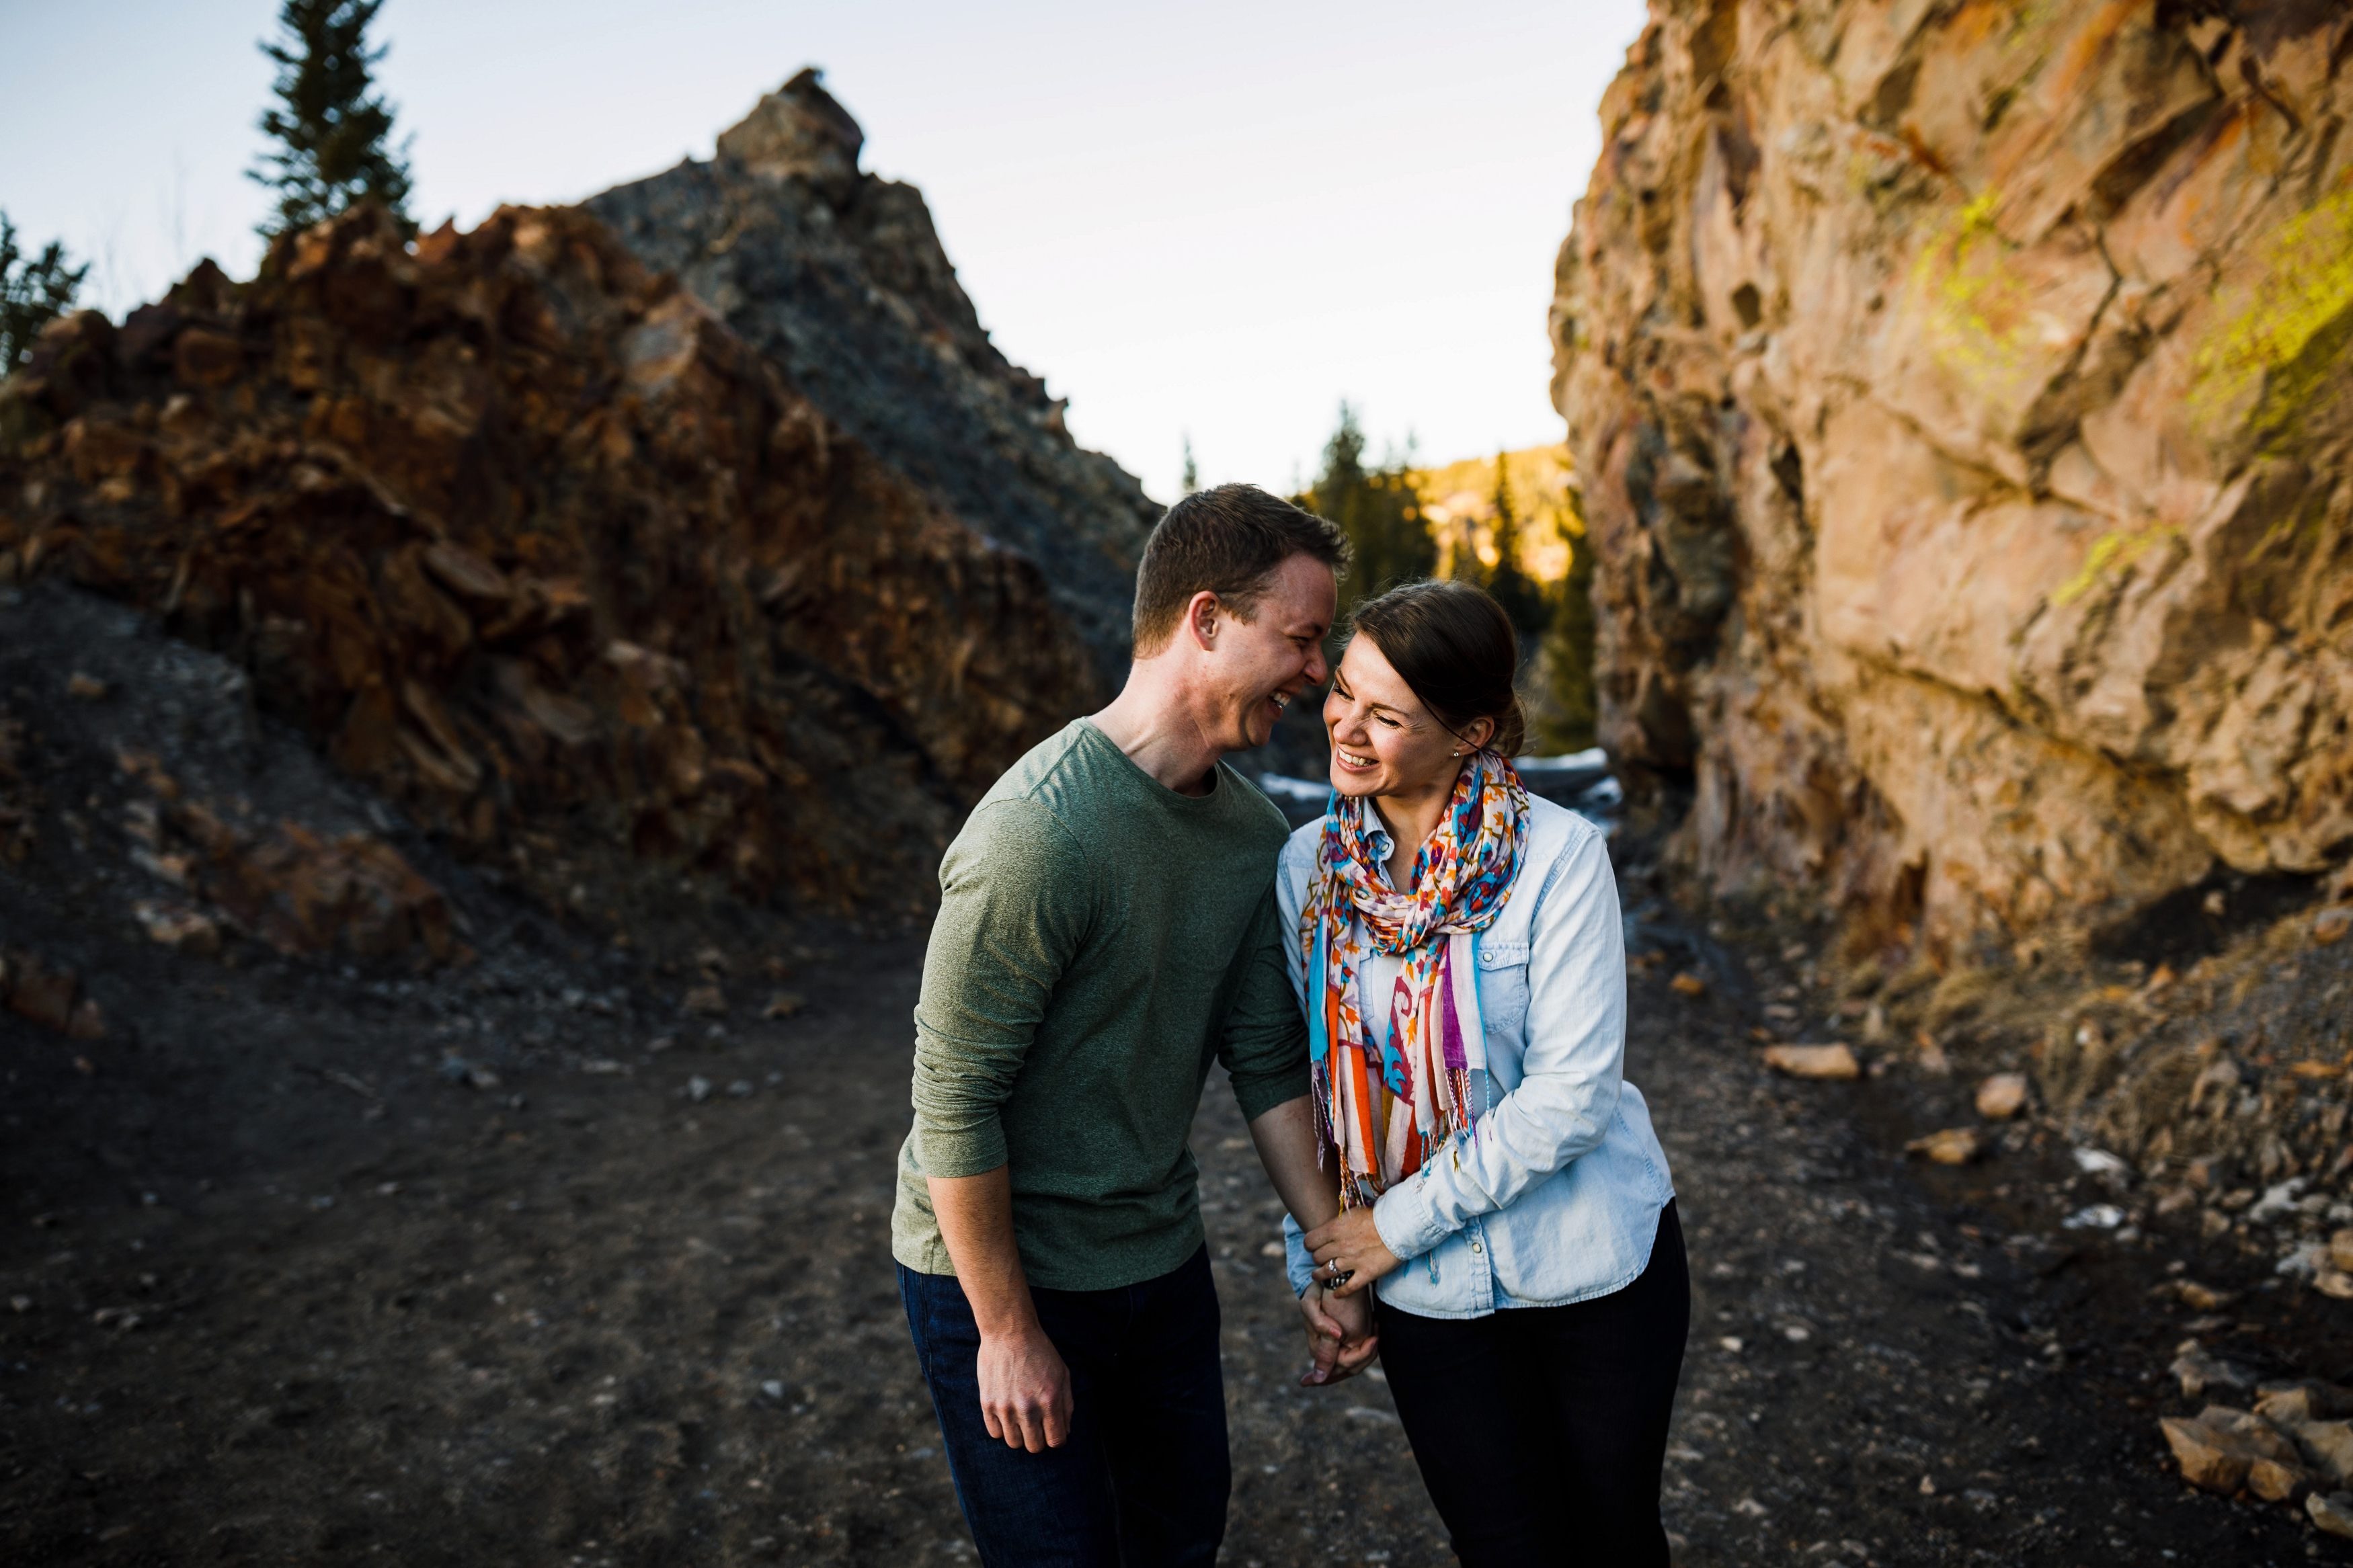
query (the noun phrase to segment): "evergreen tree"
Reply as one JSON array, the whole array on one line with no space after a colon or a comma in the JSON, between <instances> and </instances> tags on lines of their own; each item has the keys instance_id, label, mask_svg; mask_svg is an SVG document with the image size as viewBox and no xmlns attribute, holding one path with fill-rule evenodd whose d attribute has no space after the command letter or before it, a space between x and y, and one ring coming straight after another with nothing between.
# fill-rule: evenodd
<instances>
[{"instance_id":1,"label":"evergreen tree","mask_svg":"<svg viewBox=\"0 0 2353 1568\"><path fill-rule=\"evenodd\" d=\"M24 364L43 328L71 308L89 267L69 268L61 243L52 240L37 258L27 260L19 254L16 231L4 211L0 211L0 377L12 373Z\"/></svg>"},{"instance_id":2,"label":"evergreen tree","mask_svg":"<svg viewBox=\"0 0 2353 1568\"><path fill-rule=\"evenodd\" d=\"M278 144L248 175L278 194L275 216L259 227L266 238L332 217L362 200L378 200L412 233L406 205L411 188L405 142L396 151L387 143L394 121L394 108L373 91L373 68L387 50L368 46L365 33L384 0L284 0L279 20L280 37L259 46L280 68L272 89L281 103L262 114L259 127Z\"/></svg>"},{"instance_id":3,"label":"evergreen tree","mask_svg":"<svg viewBox=\"0 0 2353 1568\"><path fill-rule=\"evenodd\" d=\"M1182 494L1189 495L1199 489L1198 468L1187 433L1183 439L1183 458L1180 483Z\"/></svg>"},{"instance_id":4,"label":"evergreen tree","mask_svg":"<svg viewBox=\"0 0 2353 1568\"><path fill-rule=\"evenodd\" d=\"M1549 752L1583 751L1596 743L1598 710L1595 689L1595 620L1591 595L1595 563L1590 537L1581 515L1578 494L1573 488L1559 523L1570 550L1569 569L1554 602L1552 620L1544 639L1549 702L1539 728L1541 742Z\"/></svg>"},{"instance_id":5,"label":"evergreen tree","mask_svg":"<svg viewBox=\"0 0 2353 1568\"><path fill-rule=\"evenodd\" d=\"M1511 491L1506 454L1499 449L1495 464L1495 482L1492 499L1495 515L1493 536L1498 558L1493 567L1484 573L1482 585L1498 601L1525 642L1543 630L1552 618L1552 607L1542 585L1526 574L1518 561L1520 521Z\"/></svg>"},{"instance_id":6,"label":"evergreen tree","mask_svg":"<svg viewBox=\"0 0 2353 1568\"><path fill-rule=\"evenodd\" d=\"M1436 567L1437 552L1404 457L1370 468L1365 463L1366 440L1354 408L1342 403L1338 426L1324 450L1322 470L1311 489L1296 501L1341 526L1351 542L1354 556L1342 589L1342 613L1394 584L1429 575Z\"/></svg>"}]
</instances>

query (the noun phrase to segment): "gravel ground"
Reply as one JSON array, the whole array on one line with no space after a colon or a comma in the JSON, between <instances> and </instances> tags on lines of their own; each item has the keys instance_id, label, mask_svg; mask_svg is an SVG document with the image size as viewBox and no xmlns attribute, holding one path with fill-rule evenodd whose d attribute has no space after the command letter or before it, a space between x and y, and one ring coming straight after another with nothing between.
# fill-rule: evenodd
<instances>
[{"instance_id":1,"label":"gravel ground","mask_svg":"<svg viewBox=\"0 0 2353 1568\"><path fill-rule=\"evenodd\" d=\"M0 693L41 737L29 754L41 833L29 860L0 868L0 940L78 966L111 1022L105 1040L75 1041L0 1012L0 1561L148 1563L363 1557L421 1563L949 1563L972 1561L897 1302L886 1234L921 940L858 941L679 891L626 954L594 945L509 894L404 843L468 918L473 962L438 969L283 957L233 941L220 958L162 952L127 913L145 889L113 830L126 787L52 662L0 659ZM1673 1165L1698 1296L1663 1500L1679 1563L2279 1563L2346 1554L2292 1512L2187 1492L2166 1458L2155 1415L2190 1407L2164 1373L2189 1313L2149 1295L2177 1260L2242 1302L2199 1331L2250 1364L2337 1376L2353 1363L2344 1306L2287 1288L2231 1242L2064 1229L2062 1217L2101 1196L2048 1127L2028 1126L1990 1161L1952 1172L1904 1162L1904 1140L1952 1121L1967 1085L1895 1068L1853 1083L1795 1083L1762 1070L1749 1033L1767 996L1810 990L1802 931L1704 928L1638 878L1630 1075L1647 1093ZM1294 1386L1303 1355L1271 1241L1280 1218L1223 1084L1210 1084L1195 1136L1222 1300L1237 1483L1226 1560L1238 1563L1451 1562L1378 1378L1315 1392ZM295 783L307 753L263 723L259 773ZM731 1005L724 1021L681 1016L683 993L710 981ZM792 1017L759 1016L780 984L806 1002Z\"/></svg>"}]
</instances>

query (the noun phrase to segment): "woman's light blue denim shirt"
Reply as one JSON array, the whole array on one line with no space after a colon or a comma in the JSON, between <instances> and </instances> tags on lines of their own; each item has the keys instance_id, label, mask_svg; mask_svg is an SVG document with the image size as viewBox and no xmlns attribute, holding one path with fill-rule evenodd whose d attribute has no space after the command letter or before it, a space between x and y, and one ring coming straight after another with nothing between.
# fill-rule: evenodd
<instances>
[{"instance_id":1,"label":"woman's light blue denim shirt","mask_svg":"<svg viewBox=\"0 0 2353 1568\"><path fill-rule=\"evenodd\" d=\"M1373 1218L1383 1242L1404 1262L1375 1286L1383 1302L1419 1316L1463 1320L1507 1308L1556 1305L1606 1295L1628 1286L1647 1266L1660 1213L1674 1194L1667 1163L1640 1091L1622 1078L1626 1012L1623 937L1614 878L1602 833L1585 818L1541 798L1531 799L1528 837L1509 900L1476 942L1476 972L1491 1082L1472 1081L1475 1128L1377 1201ZM1293 834L1279 860L1277 890L1289 943L1290 977L1304 1005L1304 956L1295 936L1323 827L1320 820ZM1306 1289L1313 1267L1295 1220L1285 1216L1287 1270L1294 1292Z\"/></svg>"}]
</instances>

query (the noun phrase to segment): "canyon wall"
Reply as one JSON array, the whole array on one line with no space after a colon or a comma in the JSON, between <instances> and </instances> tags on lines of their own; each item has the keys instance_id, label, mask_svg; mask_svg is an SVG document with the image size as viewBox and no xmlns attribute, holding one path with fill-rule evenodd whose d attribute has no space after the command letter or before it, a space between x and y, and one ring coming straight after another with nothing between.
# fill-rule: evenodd
<instances>
[{"instance_id":1,"label":"canyon wall","mask_svg":"<svg viewBox=\"0 0 2353 1568\"><path fill-rule=\"evenodd\" d=\"M0 581L60 575L154 612L174 634L227 653L250 673L262 701L458 848L506 865L570 908L629 902L612 881L656 869L712 874L753 896L788 888L830 907L903 910L960 809L1025 748L1099 698L1101 663L1030 554L1001 545L879 458L672 279L646 268L586 212L504 208L471 234L447 227L407 247L391 220L367 208L277 242L255 281L235 285L209 264L118 327L91 311L53 324L26 369L0 386Z\"/></svg>"},{"instance_id":2,"label":"canyon wall","mask_svg":"<svg viewBox=\"0 0 2353 1568\"><path fill-rule=\"evenodd\" d=\"M1047 566L1052 601L1094 647L1106 696L1124 679L1134 569L1159 508L1111 458L1077 447L1041 378L1011 364L991 342L957 280L918 189L860 171L862 130L805 68L718 139L715 157L610 190L586 204L648 267L670 272L755 349L775 359L809 399L906 478L991 540Z\"/></svg>"},{"instance_id":3,"label":"canyon wall","mask_svg":"<svg viewBox=\"0 0 2353 1568\"><path fill-rule=\"evenodd\" d=\"M1603 741L1635 776L1692 793L1679 847L1720 888L1798 887L1846 911L1863 936L1987 957L2095 932L2216 874L2314 874L2353 847L2353 9L2329 0L2100 0L2065 5L1918 0L1654 0L1651 22L1602 105L1604 149L1557 265L1555 402L1567 421L1600 568L1596 589Z\"/></svg>"}]
</instances>

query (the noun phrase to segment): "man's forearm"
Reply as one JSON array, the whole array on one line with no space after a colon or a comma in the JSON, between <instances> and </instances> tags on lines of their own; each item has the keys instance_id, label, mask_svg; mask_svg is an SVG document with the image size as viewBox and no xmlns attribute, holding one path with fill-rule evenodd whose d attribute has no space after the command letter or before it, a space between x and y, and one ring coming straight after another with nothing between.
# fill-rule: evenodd
<instances>
[{"instance_id":1,"label":"man's forearm","mask_svg":"<svg viewBox=\"0 0 2353 1568\"><path fill-rule=\"evenodd\" d=\"M926 1179L941 1236L982 1334L991 1338L1036 1329L1037 1318L1014 1234L1008 1164L971 1177Z\"/></svg>"},{"instance_id":2,"label":"man's forearm","mask_svg":"<svg viewBox=\"0 0 2353 1568\"><path fill-rule=\"evenodd\" d=\"M1293 1217L1304 1229L1314 1230L1339 1214L1336 1164L1318 1164L1314 1100L1303 1095L1264 1112L1248 1125L1261 1163Z\"/></svg>"}]
</instances>

